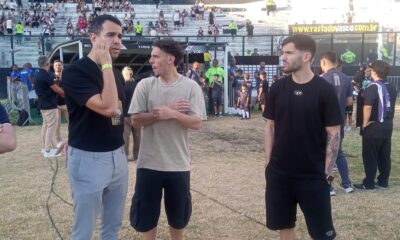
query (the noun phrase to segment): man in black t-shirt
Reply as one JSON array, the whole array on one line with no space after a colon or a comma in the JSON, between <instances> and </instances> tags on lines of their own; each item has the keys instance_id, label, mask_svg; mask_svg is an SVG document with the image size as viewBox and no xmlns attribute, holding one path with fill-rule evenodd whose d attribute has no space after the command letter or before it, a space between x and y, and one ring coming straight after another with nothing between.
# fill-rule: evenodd
<instances>
[{"instance_id":1,"label":"man in black t-shirt","mask_svg":"<svg viewBox=\"0 0 400 240\"><path fill-rule=\"evenodd\" d=\"M390 66L386 61L377 60L372 65L371 77L373 80L365 90L362 125L361 133L362 137L362 152L365 174L366 176L361 184L354 184L355 188L363 190L375 191L376 188L388 189L388 182L390 174L391 164L391 139L393 128L393 123L395 108L396 97L397 95L395 87L391 84L384 80L390 71ZM379 170L379 175L375 184L377 170Z\"/></svg>"},{"instance_id":2,"label":"man in black t-shirt","mask_svg":"<svg viewBox=\"0 0 400 240\"><path fill-rule=\"evenodd\" d=\"M333 87L323 79L314 75L311 69L311 63L316 50L316 44L310 36L304 35L291 35L282 42L282 52L283 72L291 74L275 82L270 89L266 109L263 114L266 123L265 132L266 198L267 228L274 230L280 230L280 239L296 239L294 228L296 220L297 203L303 211L309 233L312 239L332 239L336 236L332 219L330 197L330 183L333 179L331 175L338 152L340 140L340 125L342 121L339 104Z\"/></svg>"},{"instance_id":3,"label":"man in black t-shirt","mask_svg":"<svg viewBox=\"0 0 400 240\"><path fill-rule=\"evenodd\" d=\"M59 115L57 107L57 93L64 97L64 92L56 83L49 73L50 66L50 62L46 56L40 56L38 59L39 71L34 75L35 90L38 97L38 102L37 106L40 110L43 119L42 136L42 152L44 155L44 157L56 157L61 155L56 154L56 134L57 124L59 120Z\"/></svg>"},{"instance_id":4,"label":"man in black t-shirt","mask_svg":"<svg viewBox=\"0 0 400 240\"><path fill-rule=\"evenodd\" d=\"M6 111L4 107L3 107L0 102L0 154L13 151L16 147L16 136L15 131L11 124L10 124L8 116Z\"/></svg>"},{"instance_id":5,"label":"man in black t-shirt","mask_svg":"<svg viewBox=\"0 0 400 240\"><path fill-rule=\"evenodd\" d=\"M92 44L92 48L88 55L64 69L62 76L65 95L69 116L68 160L67 165L74 206L74 221L71 239L91 239L97 217L101 216L100 239L118 239L118 233L122 223L124 209L128 183L128 167L123 145L123 107L124 99L123 78L120 71L113 69L112 63L119 55L121 47L122 30L120 20L110 15L102 15L95 18L91 24L89 37Z\"/></svg>"}]
</instances>

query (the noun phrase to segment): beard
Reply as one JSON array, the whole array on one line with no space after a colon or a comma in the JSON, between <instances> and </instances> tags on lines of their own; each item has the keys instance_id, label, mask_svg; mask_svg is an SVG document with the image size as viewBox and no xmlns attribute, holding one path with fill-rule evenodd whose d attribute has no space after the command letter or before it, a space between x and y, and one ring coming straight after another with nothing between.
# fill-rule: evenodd
<instances>
[{"instance_id":1,"label":"beard","mask_svg":"<svg viewBox=\"0 0 400 240\"><path fill-rule=\"evenodd\" d=\"M287 63L286 68L285 66L282 70L285 74L289 74L295 72L296 72L302 68L300 67L302 67L300 63L301 63L301 58L296 61L294 61L290 63L286 62Z\"/></svg>"}]
</instances>

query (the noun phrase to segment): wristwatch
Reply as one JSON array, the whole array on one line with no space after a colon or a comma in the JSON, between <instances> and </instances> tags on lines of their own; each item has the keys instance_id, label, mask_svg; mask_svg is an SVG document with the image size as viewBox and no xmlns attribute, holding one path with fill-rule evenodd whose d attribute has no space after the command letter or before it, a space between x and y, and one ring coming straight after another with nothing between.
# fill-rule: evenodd
<instances>
[{"instance_id":1,"label":"wristwatch","mask_svg":"<svg viewBox=\"0 0 400 240\"><path fill-rule=\"evenodd\" d=\"M326 175L326 179L329 185L330 184L333 182L334 178L332 175Z\"/></svg>"}]
</instances>

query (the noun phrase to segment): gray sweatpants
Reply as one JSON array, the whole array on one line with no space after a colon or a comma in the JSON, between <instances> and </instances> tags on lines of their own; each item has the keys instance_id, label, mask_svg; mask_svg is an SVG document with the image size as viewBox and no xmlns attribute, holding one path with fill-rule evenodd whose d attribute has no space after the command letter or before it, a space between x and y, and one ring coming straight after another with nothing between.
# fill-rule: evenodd
<instances>
[{"instance_id":1,"label":"gray sweatpants","mask_svg":"<svg viewBox=\"0 0 400 240\"><path fill-rule=\"evenodd\" d=\"M100 215L101 219L100 230L100 239L105 240L114 240L118 239L118 233L122 223L128 184L128 166L124 150L122 146L116 150L108 152L90 152L82 150L69 146L67 168L74 206L74 220L71 238L73 240L88 240L92 239L93 230L96 223L96 218Z\"/></svg>"}]
</instances>

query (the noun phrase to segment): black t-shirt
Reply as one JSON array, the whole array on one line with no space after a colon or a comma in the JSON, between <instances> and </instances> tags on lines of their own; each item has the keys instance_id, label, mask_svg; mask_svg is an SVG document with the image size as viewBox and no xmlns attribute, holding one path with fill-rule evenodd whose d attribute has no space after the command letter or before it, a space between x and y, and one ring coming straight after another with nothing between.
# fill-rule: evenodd
<instances>
[{"instance_id":1,"label":"black t-shirt","mask_svg":"<svg viewBox=\"0 0 400 240\"><path fill-rule=\"evenodd\" d=\"M391 84L384 80L384 84L386 85L390 98L391 107L391 111L387 115L383 122L379 122L379 117L378 110L379 100L378 89L376 84L371 84L365 89L364 105L372 106L371 114L369 120L374 122L361 131L361 136L369 138L391 138L393 127L393 122L395 105L397 94L395 87Z\"/></svg>"},{"instance_id":2,"label":"black t-shirt","mask_svg":"<svg viewBox=\"0 0 400 240\"><path fill-rule=\"evenodd\" d=\"M101 93L103 86L102 72L99 66L88 57L84 57L71 65L64 69L62 76L66 102L69 114L69 145L76 148L88 151L97 152L101 152L112 151L120 147L124 144L123 137L123 124L113 125L111 117L106 117L91 110L85 106L86 102L93 96ZM118 97L122 105L121 110L122 112L125 99L124 88L124 81L121 72L114 69L114 74L118 91Z\"/></svg>"},{"instance_id":3,"label":"black t-shirt","mask_svg":"<svg viewBox=\"0 0 400 240\"><path fill-rule=\"evenodd\" d=\"M35 86L35 90L38 97L38 108L42 110L46 110L53 109L57 108L57 93L52 90L51 86L55 84L54 80L48 72L43 69L40 68L34 77Z\"/></svg>"},{"instance_id":4,"label":"black t-shirt","mask_svg":"<svg viewBox=\"0 0 400 240\"><path fill-rule=\"evenodd\" d=\"M137 84L138 83L134 80L130 80L125 82L125 97L124 112L124 116L128 116L128 112L131 102L132 97Z\"/></svg>"},{"instance_id":5,"label":"black t-shirt","mask_svg":"<svg viewBox=\"0 0 400 240\"><path fill-rule=\"evenodd\" d=\"M5 109L1 104L0 102L0 124L9 123L10 123L9 120L8 115Z\"/></svg>"},{"instance_id":6,"label":"black t-shirt","mask_svg":"<svg viewBox=\"0 0 400 240\"><path fill-rule=\"evenodd\" d=\"M333 87L321 77L314 76L312 80L304 84L298 84L294 82L291 75L271 84L266 109L263 114L264 118L274 120L275 124L275 128L274 143L268 167L277 173L291 177L320 178L325 177L325 159L326 141L327 135L324 127L340 125L342 121L339 104Z\"/></svg>"}]
</instances>

